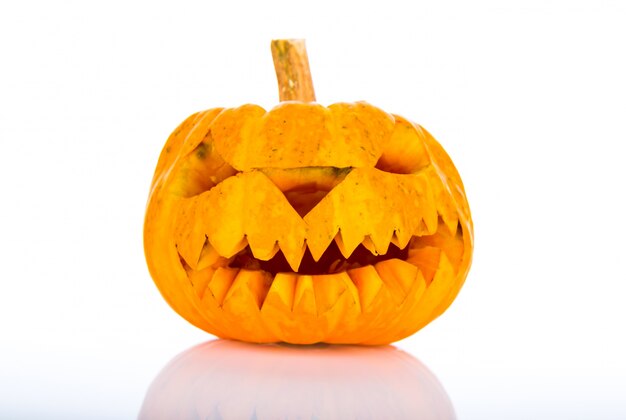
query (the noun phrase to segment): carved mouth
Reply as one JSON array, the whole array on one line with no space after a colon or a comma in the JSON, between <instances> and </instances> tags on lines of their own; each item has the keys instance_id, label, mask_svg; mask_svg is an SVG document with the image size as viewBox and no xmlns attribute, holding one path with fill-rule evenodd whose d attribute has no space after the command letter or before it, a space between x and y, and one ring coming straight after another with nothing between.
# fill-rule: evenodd
<instances>
[{"instance_id":1,"label":"carved mouth","mask_svg":"<svg viewBox=\"0 0 626 420\"><path fill-rule=\"evenodd\" d=\"M332 282L350 281L364 300L379 282L398 285L391 288L399 301L421 281L428 288L438 271L449 272L459 265L463 257L463 228L455 208L446 205L438 186L432 182L434 167L428 166L420 173L408 175L393 174L374 168L328 168L268 169L240 172L191 197L184 197L176 244L181 263L192 286L201 299L208 289L219 303L232 294L234 285L241 283L261 307L274 282L305 285L309 276L316 279L310 286L320 294L338 286L323 286L325 277ZM231 197L245 197L245 202L235 200Z\"/></svg>"},{"instance_id":2,"label":"carved mouth","mask_svg":"<svg viewBox=\"0 0 626 420\"><path fill-rule=\"evenodd\" d=\"M314 293L318 313L325 312L338 303L342 295L353 287L357 294L351 297L359 300L359 304L364 310L375 304L380 287L385 284L396 304L400 304L412 293L422 287L429 288L439 275L443 279L449 280L462 260L464 251L462 225L458 224L455 232L451 232L440 217L436 232L430 235L413 236L403 249L390 242L386 254L376 255L362 243L347 257L343 255L337 241L333 241L317 262L307 248L299 268L295 273L281 251L266 261L255 257L249 245L229 258L217 256L210 244L205 243L201 264L193 268L188 265L179 253L180 259L192 287L200 299L204 300L207 293L220 305L238 293L250 296L259 308L263 308L271 290L278 294L286 293L284 304L293 309L303 305L306 293ZM208 265L210 253L214 262Z\"/></svg>"}]
</instances>

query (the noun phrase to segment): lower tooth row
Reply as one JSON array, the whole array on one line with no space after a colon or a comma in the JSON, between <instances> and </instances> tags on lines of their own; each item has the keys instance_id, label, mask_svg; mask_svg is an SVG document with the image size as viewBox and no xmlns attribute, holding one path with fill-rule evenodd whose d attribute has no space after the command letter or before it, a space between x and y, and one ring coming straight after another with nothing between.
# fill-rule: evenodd
<instances>
[{"instance_id":1,"label":"lower tooth row","mask_svg":"<svg viewBox=\"0 0 626 420\"><path fill-rule=\"evenodd\" d=\"M396 304L401 304L417 280L429 286L437 272L442 270L454 272L452 265L446 255L437 248L428 247L411 251L407 262L395 259L378 262L377 264L324 275L306 275L294 273L279 273L274 278L267 272L226 267L214 268L210 267L188 273L199 299L214 299L220 308L230 300L251 299L258 309L262 309L267 297L274 294L274 299L280 298L286 307L293 310L309 291L315 302L318 314L328 311L344 292L350 291L351 295L358 297L356 305L362 306L364 311L371 304L381 289L385 287Z\"/></svg>"}]
</instances>

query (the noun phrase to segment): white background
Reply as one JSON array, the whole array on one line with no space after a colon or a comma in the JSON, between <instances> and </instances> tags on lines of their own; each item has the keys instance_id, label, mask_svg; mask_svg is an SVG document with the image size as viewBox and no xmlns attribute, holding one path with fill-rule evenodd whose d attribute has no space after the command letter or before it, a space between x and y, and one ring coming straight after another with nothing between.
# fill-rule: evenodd
<instances>
[{"instance_id":1,"label":"white background","mask_svg":"<svg viewBox=\"0 0 626 420\"><path fill-rule=\"evenodd\" d=\"M2 2L0 15L0 418L134 418L150 383L173 356L212 337L181 320L162 300L145 267L142 244L143 213L153 169L166 137L190 113L213 107L255 103L271 108L278 99L269 46L271 38L306 37L318 102L364 100L423 125L443 144L453 158L465 183L475 222L476 245L473 268L457 300L443 316L417 334L396 344L428 366L446 389L459 419L626 419L626 280L625 255L626 5L619 1L557 1L399 2L349 2L241 1L168 2Z\"/></svg>"}]
</instances>

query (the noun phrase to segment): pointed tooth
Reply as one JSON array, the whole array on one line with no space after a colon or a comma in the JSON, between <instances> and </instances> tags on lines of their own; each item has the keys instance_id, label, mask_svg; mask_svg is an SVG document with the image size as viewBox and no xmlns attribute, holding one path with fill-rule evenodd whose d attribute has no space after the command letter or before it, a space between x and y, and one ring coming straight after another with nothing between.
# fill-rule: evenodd
<instances>
[{"instance_id":1,"label":"pointed tooth","mask_svg":"<svg viewBox=\"0 0 626 420\"><path fill-rule=\"evenodd\" d=\"M313 285L313 278L309 275L298 275L295 290L293 312L297 315L317 315L317 310Z\"/></svg>"},{"instance_id":2,"label":"pointed tooth","mask_svg":"<svg viewBox=\"0 0 626 420\"><path fill-rule=\"evenodd\" d=\"M235 278L239 271L238 269L228 268L218 268L209 282L208 286L208 290L215 299L218 305L222 306L224 299L232 285Z\"/></svg>"},{"instance_id":3,"label":"pointed tooth","mask_svg":"<svg viewBox=\"0 0 626 420\"><path fill-rule=\"evenodd\" d=\"M342 272L334 274L313 276L313 281L317 311L317 315L321 322L321 329L324 334L324 341L328 341L336 343L354 342L345 336L348 331L353 331L357 324L361 313L360 302L357 289L346 272Z\"/></svg>"},{"instance_id":4,"label":"pointed tooth","mask_svg":"<svg viewBox=\"0 0 626 420\"><path fill-rule=\"evenodd\" d=\"M385 228L371 234L370 237L374 244L377 251L378 255L385 255L388 251L389 245L394 232L393 229L389 229Z\"/></svg>"},{"instance_id":5,"label":"pointed tooth","mask_svg":"<svg viewBox=\"0 0 626 420\"><path fill-rule=\"evenodd\" d=\"M277 312L283 316L291 312L293 308L295 292L296 288L297 274L293 273L278 273L273 280L266 298L262 307L262 313L267 314L273 312Z\"/></svg>"},{"instance_id":6,"label":"pointed tooth","mask_svg":"<svg viewBox=\"0 0 626 420\"><path fill-rule=\"evenodd\" d=\"M198 217L198 206L200 205L197 198L182 201L180 211L176 219L174 230L174 236L177 249L179 253L190 267L195 269L201 252L206 240L201 218Z\"/></svg>"},{"instance_id":7,"label":"pointed tooth","mask_svg":"<svg viewBox=\"0 0 626 420\"><path fill-rule=\"evenodd\" d=\"M308 247L314 260L317 262L332 242L337 236L339 228L335 228L335 229L324 232L315 232L315 234L308 232L307 235L306 244Z\"/></svg>"},{"instance_id":8,"label":"pointed tooth","mask_svg":"<svg viewBox=\"0 0 626 420\"><path fill-rule=\"evenodd\" d=\"M197 264L196 270L202 270L209 267L223 266L227 263L227 258L221 256L217 251L210 243L207 238L200 254L200 257Z\"/></svg>"},{"instance_id":9,"label":"pointed tooth","mask_svg":"<svg viewBox=\"0 0 626 420\"><path fill-rule=\"evenodd\" d=\"M441 275L451 276L455 276L455 271L454 266L452 262L446 253L442 251L440 256L437 270L437 274L441 273Z\"/></svg>"},{"instance_id":10,"label":"pointed tooth","mask_svg":"<svg viewBox=\"0 0 626 420\"><path fill-rule=\"evenodd\" d=\"M382 280L389 289L397 304L401 304L406 298L407 294L417 277L418 269L414 265L398 259L392 259L390 260L382 261L376 264L375 269Z\"/></svg>"},{"instance_id":11,"label":"pointed tooth","mask_svg":"<svg viewBox=\"0 0 626 420\"><path fill-rule=\"evenodd\" d=\"M391 242L395 245L400 249L402 249L406 248L410 241L412 237L412 233L408 231L403 231L396 229L394 232L394 234L391 239Z\"/></svg>"},{"instance_id":12,"label":"pointed tooth","mask_svg":"<svg viewBox=\"0 0 626 420\"><path fill-rule=\"evenodd\" d=\"M455 214L451 217L442 215L441 217L449 231L450 235L454 236L456 234L458 226L458 218L456 214Z\"/></svg>"},{"instance_id":13,"label":"pointed tooth","mask_svg":"<svg viewBox=\"0 0 626 420\"><path fill-rule=\"evenodd\" d=\"M238 273L223 302L224 308L229 310L233 314L245 317L250 314L251 309L260 310L270 288L272 278L272 274L262 271L254 271L242 269Z\"/></svg>"},{"instance_id":14,"label":"pointed tooth","mask_svg":"<svg viewBox=\"0 0 626 420\"><path fill-rule=\"evenodd\" d=\"M400 246L400 242L398 238L398 237L394 231L394 234L391 239L390 242L398 248L402 249L403 247Z\"/></svg>"},{"instance_id":15,"label":"pointed tooth","mask_svg":"<svg viewBox=\"0 0 626 420\"><path fill-rule=\"evenodd\" d=\"M346 299L350 298L351 307L353 310L349 311L354 313L355 316L359 316L362 312L361 303L358 291L355 284L350 277L346 271L342 271L344 272L339 273L340 277L338 280L343 282L346 287L346 294L345 292Z\"/></svg>"},{"instance_id":16,"label":"pointed tooth","mask_svg":"<svg viewBox=\"0 0 626 420\"><path fill-rule=\"evenodd\" d=\"M430 310L425 310L424 305L425 297L429 289L427 287L422 276L421 272L417 271L417 274L403 303L397 307L397 310L386 324L384 329L380 330L378 334L374 334L365 344L387 344L398 340L408 336L422 327L432 319L429 315Z\"/></svg>"},{"instance_id":17,"label":"pointed tooth","mask_svg":"<svg viewBox=\"0 0 626 420\"><path fill-rule=\"evenodd\" d=\"M306 243L304 243L298 248L285 248L279 243L278 245L288 263L293 271L296 272L298 271L300 264L306 251Z\"/></svg>"},{"instance_id":18,"label":"pointed tooth","mask_svg":"<svg viewBox=\"0 0 626 420\"><path fill-rule=\"evenodd\" d=\"M252 238L248 237L248 243L253 254L254 258L265 261L267 261L274 257L280 249L277 240L271 246L268 242L260 243L252 240Z\"/></svg>"},{"instance_id":19,"label":"pointed tooth","mask_svg":"<svg viewBox=\"0 0 626 420\"><path fill-rule=\"evenodd\" d=\"M375 255L379 255L379 254L373 241L369 235L366 235L364 239L362 243L362 244L371 254Z\"/></svg>"},{"instance_id":20,"label":"pointed tooth","mask_svg":"<svg viewBox=\"0 0 626 420\"><path fill-rule=\"evenodd\" d=\"M434 234L437 229L438 219L437 204L439 201L436 197L436 192L437 186L433 185L432 178L434 175L438 180L440 176L436 173L432 173L433 169L429 167L431 173L429 176L427 172L422 172L422 176L420 178L417 186L420 212L422 218L422 222L426 224L429 232L428 234Z\"/></svg>"},{"instance_id":21,"label":"pointed tooth","mask_svg":"<svg viewBox=\"0 0 626 420\"><path fill-rule=\"evenodd\" d=\"M364 312L370 312L371 306L384 284L374 267L370 265L350 270L347 273L356 287L358 292L361 307Z\"/></svg>"},{"instance_id":22,"label":"pointed tooth","mask_svg":"<svg viewBox=\"0 0 626 420\"><path fill-rule=\"evenodd\" d=\"M306 248L306 228L301 219L299 220L303 223L293 228L283 229L279 234L277 241L280 249L291 266L297 268L299 265Z\"/></svg>"},{"instance_id":23,"label":"pointed tooth","mask_svg":"<svg viewBox=\"0 0 626 420\"><path fill-rule=\"evenodd\" d=\"M266 298L261 309L261 317L264 325L277 341L292 341L291 337L300 335L301 326L295 320L292 312L294 303L294 298L298 274L294 273L278 273L273 280Z\"/></svg>"},{"instance_id":24,"label":"pointed tooth","mask_svg":"<svg viewBox=\"0 0 626 420\"><path fill-rule=\"evenodd\" d=\"M427 289L424 297L422 306L419 308L424 310L430 316L436 316L448 307L456 293L452 293L456 287L457 291L461 284L455 282L455 275L453 267L446 254L442 252L440 258L438 268L431 283Z\"/></svg>"},{"instance_id":25,"label":"pointed tooth","mask_svg":"<svg viewBox=\"0 0 626 420\"><path fill-rule=\"evenodd\" d=\"M431 235L437 232L438 222L438 215L436 211L425 212L427 213L424 216L423 222L424 222L427 228L427 235Z\"/></svg>"},{"instance_id":26,"label":"pointed tooth","mask_svg":"<svg viewBox=\"0 0 626 420\"><path fill-rule=\"evenodd\" d=\"M209 267L202 270L196 271L192 270L188 275L191 282L193 286L197 296L202 299L207 289L209 283L213 277L215 269Z\"/></svg>"},{"instance_id":27,"label":"pointed tooth","mask_svg":"<svg viewBox=\"0 0 626 420\"><path fill-rule=\"evenodd\" d=\"M318 317L331 310L337 303L340 297L347 291L347 287L345 283L341 281L342 275L346 273L336 273L338 274L322 275L313 276L313 283Z\"/></svg>"},{"instance_id":28,"label":"pointed tooth","mask_svg":"<svg viewBox=\"0 0 626 420\"><path fill-rule=\"evenodd\" d=\"M398 321L402 306L398 304L396 299L393 295L391 288L386 286L373 266L366 266L360 268L348 271L348 273L357 287L362 310L361 316L362 324L368 327L364 330L359 331L358 342L362 344L386 344L375 338L394 328Z\"/></svg>"},{"instance_id":29,"label":"pointed tooth","mask_svg":"<svg viewBox=\"0 0 626 420\"><path fill-rule=\"evenodd\" d=\"M364 239L364 237L357 241L352 236L350 242L346 243L345 239L340 230L335 239L335 241L339 249L342 254L346 259L350 257L356 248Z\"/></svg>"},{"instance_id":30,"label":"pointed tooth","mask_svg":"<svg viewBox=\"0 0 626 420\"><path fill-rule=\"evenodd\" d=\"M177 243L176 247L179 254L184 260L187 265L192 269L198 269L198 259L201 254L202 246L198 246L199 241L193 241L191 239ZM191 234L189 238L194 237Z\"/></svg>"},{"instance_id":31,"label":"pointed tooth","mask_svg":"<svg viewBox=\"0 0 626 420\"><path fill-rule=\"evenodd\" d=\"M429 246L409 250L407 261L408 262L418 267L421 272L423 273L426 284L429 285L432 281L435 274L438 268L440 260L441 252L440 248Z\"/></svg>"},{"instance_id":32,"label":"pointed tooth","mask_svg":"<svg viewBox=\"0 0 626 420\"><path fill-rule=\"evenodd\" d=\"M414 233L415 236L425 236L433 234L429 232L429 228L426 223L424 219L421 219Z\"/></svg>"},{"instance_id":33,"label":"pointed tooth","mask_svg":"<svg viewBox=\"0 0 626 420\"><path fill-rule=\"evenodd\" d=\"M248 275L248 279L247 286L249 290L254 298L258 309L262 309L261 308L266 298L272 283L273 275L270 273L262 271L251 271L243 270ZM240 274L241 277L241 271Z\"/></svg>"},{"instance_id":34,"label":"pointed tooth","mask_svg":"<svg viewBox=\"0 0 626 420\"><path fill-rule=\"evenodd\" d=\"M348 227L342 227L339 231L339 235L341 244L340 249L345 258L348 258L354 251L363 241L365 237L365 233L361 233L358 231L364 229L360 226L353 225ZM338 246L340 244L335 237Z\"/></svg>"},{"instance_id":35,"label":"pointed tooth","mask_svg":"<svg viewBox=\"0 0 626 420\"><path fill-rule=\"evenodd\" d=\"M438 217L448 228L449 231L453 236L456 232L456 228L458 221L457 205L452 197L452 193L447 185L441 185L437 194L438 198L436 208Z\"/></svg>"}]
</instances>

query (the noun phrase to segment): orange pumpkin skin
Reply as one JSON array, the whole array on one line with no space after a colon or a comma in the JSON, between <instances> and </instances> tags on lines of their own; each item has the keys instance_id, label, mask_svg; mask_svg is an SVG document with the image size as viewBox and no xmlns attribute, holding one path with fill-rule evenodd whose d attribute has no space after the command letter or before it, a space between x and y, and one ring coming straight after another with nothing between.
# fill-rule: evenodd
<instances>
[{"instance_id":1,"label":"orange pumpkin skin","mask_svg":"<svg viewBox=\"0 0 626 420\"><path fill-rule=\"evenodd\" d=\"M462 181L450 158L436 140L420 126L365 103L339 103L326 107L313 103L293 101L281 103L269 112L254 104L231 109L212 109L189 116L169 137L160 156L151 187L144 228L144 247L150 272L162 295L173 309L192 324L219 337L255 342L386 344L411 335L444 312L457 295L469 271L473 247L473 225Z\"/></svg>"}]
</instances>

